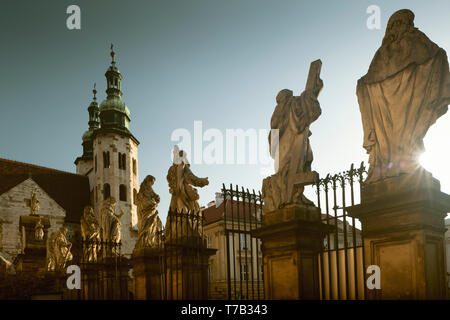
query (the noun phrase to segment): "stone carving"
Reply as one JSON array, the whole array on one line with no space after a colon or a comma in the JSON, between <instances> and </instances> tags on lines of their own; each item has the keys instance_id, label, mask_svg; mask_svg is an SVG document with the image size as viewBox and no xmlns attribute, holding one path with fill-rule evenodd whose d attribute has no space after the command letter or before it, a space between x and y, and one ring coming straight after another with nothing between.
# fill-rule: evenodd
<instances>
[{"instance_id":1,"label":"stone carving","mask_svg":"<svg viewBox=\"0 0 450 320\"><path fill-rule=\"evenodd\" d=\"M33 191L32 190L31 195L29 202L30 211L30 215L38 215L38 212L40 208L40 203L35 192Z\"/></svg>"},{"instance_id":2,"label":"stone carving","mask_svg":"<svg viewBox=\"0 0 450 320\"><path fill-rule=\"evenodd\" d=\"M42 223L42 218L41 218L36 222L35 227L35 240L40 241L42 241L44 237L44 227Z\"/></svg>"},{"instance_id":3,"label":"stone carving","mask_svg":"<svg viewBox=\"0 0 450 320\"><path fill-rule=\"evenodd\" d=\"M99 243L101 240L100 230L100 226L96 217L92 206L86 206L84 209L82 218L81 219L81 232L83 240L85 243L85 248L83 248L84 254L84 258L85 262L93 262L97 261L97 257L99 249Z\"/></svg>"},{"instance_id":4,"label":"stone carving","mask_svg":"<svg viewBox=\"0 0 450 320\"><path fill-rule=\"evenodd\" d=\"M162 228L162 224L158 215L157 206L160 200L159 195L155 193L152 187L155 181L155 177L148 175L143 181L140 186L139 192L136 197L137 212L138 218L138 240L135 248L152 247L157 246L159 243L158 239Z\"/></svg>"},{"instance_id":5,"label":"stone carving","mask_svg":"<svg viewBox=\"0 0 450 320\"><path fill-rule=\"evenodd\" d=\"M174 163L169 169L167 179L169 186L169 191L172 196L170 206L170 211L174 212L195 213L200 210L198 202L199 196L197 190L191 186L203 187L209 184L208 178L199 178L192 173L190 169L190 165L187 161L185 152L183 150L179 150L177 146L174 147Z\"/></svg>"},{"instance_id":6,"label":"stone carving","mask_svg":"<svg viewBox=\"0 0 450 320\"><path fill-rule=\"evenodd\" d=\"M169 212L166 223L165 234L166 241L172 241L182 237L191 238L199 237L197 220L193 217L199 215L200 209L198 202L199 196L197 190L191 186L203 187L209 184L208 178L200 178L196 176L191 172L189 164L186 157L186 153L175 146L173 153L173 164L169 169L167 179L169 186L169 192L172 194Z\"/></svg>"},{"instance_id":7,"label":"stone carving","mask_svg":"<svg viewBox=\"0 0 450 320\"><path fill-rule=\"evenodd\" d=\"M363 146L369 155L369 162L370 166L366 183L371 183L386 178L414 172L419 167L418 158L424 149L423 139L431 125L441 116L446 113L450 102L450 90L449 67L446 52L435 44L423 33L414 27L414 12L405 9L395 12L389 19L382 45L377 51L366 74L357 83L357 93L364 132L364 139Z\"/></svg>"},{"instance_id":8,"label":"stone carving","mask_svg":"<svg viewBox=\"0 0 450 320\"><path fill-rule=\"evenodd\" d=\"M101 234L103 241L106 241L117 244L121 241L122 237L122 225L120 219L123 215L123 210L119 216L116 216L115 211L116 201L114 197L110 197L105 200L101 209ZM118 247L115 247L113 251L117 254L118 252Z\"/></svg>"},{"instance_id":9,"label":"stone carving","mask_svg":"<svg viewBox=\"0 0 450 320\"><path fill-rule=\"evenodd\" d=\"M72 260L73 257L70 251L72 246L72 244L68 241L66 237L67 233L67 228L63 226L59 231L52 233L48 240L47 245L47 271L63 271L68 261Z\"/></svg>"},{"instance_id":10,"label":"stone carving","mask_svg":"<svg viewBox=\"0 0 450 320\"><path fill-rule=\"evenodd\" d=\"M312 202L303 195L304 186L313 183L318 177L317 173L311 170L311 164L313 160L313 156L309 141L310 132L309 127L321 114L321 110L318 97L324 84L320 78L321 61L316 59L311 65L305 90L299 97L293 96L293 92L287 89L281 90L276 97L277 105L271 119L271 132L269 136L270 155L275 159L275 174L263 180L262 195L264 202L263 212L270 212L290 205L313 206Z\"/></svg>"}]
</instances>

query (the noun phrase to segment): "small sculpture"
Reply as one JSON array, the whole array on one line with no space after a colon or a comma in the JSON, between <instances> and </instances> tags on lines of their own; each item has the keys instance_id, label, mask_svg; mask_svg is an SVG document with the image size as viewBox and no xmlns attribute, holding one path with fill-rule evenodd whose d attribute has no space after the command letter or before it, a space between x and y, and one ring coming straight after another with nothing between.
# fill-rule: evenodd
<instances>
[{"instance_id":1,"label":"small sculpture","mask_svg":"<svg viewBox=\"0 0 450 320\"><path fill-rule=\"evenodd\" d=\"M84 258L86 262L93 262L97 261L97 256L101 239L100 234L100 226L95 215L94 210L91 205L90 207L89 205L84 208L83 215L81 219L81 232L83 240L85 243L84 254Z\"/></svg>"},{"instance_id":2,"label":"small sculpture","mask_svg":"<svg viewBox=\"0 0 450 320\"><path fill-rule=\"evenodd\" d=\"M450 101L450 79L448 59L445 51L434 43L423 33L414 27L414 12L404 9L396 12L390 17L382 44L375 54L366 75L359 79L357 86L357 93L364 132L364 139L363 146L369 155L370 168L365 183L372 183L383 179L413 172L420 167L418 160L419 156L424 150L423 140L429 128L436 120L447 112Z\"/></svg>"},{"instance_id":3,"label":"small sculpture","mask_svg":"<svg viewBox=\"0 0 450 320\"><path fill-rule=\"evenodd\" d=\"M72 261L73 257L70 251L72 246L72 244L68 241L66 237L67 233L67 228L63 226L57 232L53 232L49 238L47 244L47 271L63 271L68 261Z\"/></svg>"},{"instance_id":4,"label":"small sculpture","mask_svg":"<svg viewBox=\"0 0 450 320\"><path fill-rule=\"evenodd\" d=\"M35 240L40 241L42 241L44 237L44 227L41 220L43 219L41 218L36 222L35 229Z\"/></svg>"},{"instance_id":5,"label":"small sculpture","mask_svg":"<svg viewBox=\"0 0 450 320\"><path fill-rule=\"evenodd\" d=\"M299 97L293 96L293 92L287 89L281 90L276 97L277 105L271 119L271 132L269 136L269 144L271 156L275 159L275 174L263 180L262 195L264 201L263 212L269 212L290 205L310 206L314 204L303 195L304 186L312 183L318 178L318 174L310 169L313 160L313 156L309 141L310 132L309 127L321 114L321 110L318 97L324 84L320 78L321 61L316 59L311 65L305 90Z\"/></svg>"},{"instance_id":6,"label":"small sculpture","mask_svg":"<svg viewBox=\"0 0 450 320\"><path fill-rule=\"evenodd\" d=\"M124 214L123 210L120 215L116 217L115 210L115 206L117 202L114 197L110 197L105 200L101 209L101 234L103 241L107 241L114 245L113 252L118 253L118 247L115 245L119 244L122 238L122 232L121 234L122 225L120 219Z\"/></svg>"},{"instance_id":7,"label":"small sculpture","mask_svg":"<svg viewBox=\"0 0 450 320\"><path fill-rule=\"evenodd\" d=\"M31 192L30 203L30 215L34 216L38 215L38 212L40 208L40 203L35 192L33 191Z\"/></svg>"},{"instance_id":8,"label":"small sculpture","mask_svg":"<svg viewBox=\"0 0 450 320\"><path fill-rule=\"evenodd\" d=\"M158 215L157 206L160 200L159 195L155 193L152 187L155 181L155 177L148 175L141 184L140 187L139 192L136 197L136 201L138 218L138 231L139 237L135 248L152 247L159 245L159 236L162 229L162 224Z\"/></svg>"}]
</instances>

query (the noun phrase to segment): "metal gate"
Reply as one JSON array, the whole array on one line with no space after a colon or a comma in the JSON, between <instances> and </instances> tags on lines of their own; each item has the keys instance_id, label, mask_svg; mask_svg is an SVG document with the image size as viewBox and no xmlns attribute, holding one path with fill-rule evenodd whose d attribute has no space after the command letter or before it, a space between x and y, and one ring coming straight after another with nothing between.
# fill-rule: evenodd
<instances>
[{"instance_id":1,"label":"metal gate","mask_svg":"<svg viewBox=\"0 0 450 320\"><path fill-rule=\"evenodd\" d=\"M364 178L367 173L363 161L358 169L352 164L349 170L333 175L328 174L325 178L321 178L314 186L317 196L317 205L321 210L323 223L332 227L333 232L328 234L324 241L323 251L319 255L320 292L322 300L336 299L340 300L357 299L364 299L366 295L365 276L364 254L363 239L359 220L347 215L346 208L354 205L359 201Z\"/></svg>"},{"instance_id":2,"label":"metal gate","mask_svg":"<svg viewBox=\"0 0 450 320\"><path fill-rule=\"evenodd\" d=\"M260 227L262 222L262 202L260 193L250 192L242 187L240 191L238 186L231 185L228 189L223 185L222 192L222 196L224 203L224 230L226 242L227 286L227 298L235 300L264 299L264 278L263 257L261 244L261 240L252 236L251 231Z\"/></svg>"}]
</instances>

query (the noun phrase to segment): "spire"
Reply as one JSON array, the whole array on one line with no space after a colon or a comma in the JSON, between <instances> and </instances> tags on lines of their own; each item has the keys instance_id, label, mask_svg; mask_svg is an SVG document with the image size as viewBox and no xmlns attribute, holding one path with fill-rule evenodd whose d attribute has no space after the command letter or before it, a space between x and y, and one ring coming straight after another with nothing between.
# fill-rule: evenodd
<instances>
[{"instance_id":1,"label":"spire","mask_svg":"<svg viewBox=\"0 0 450 320\"><path fill-rule=\"evenodd\" d=\"M94 83L94 87L92 91L93 93L93 100L89 106L88 108L89 116L89 128L90 130L94 130L100 127L100 120L99 115L100 113L98 105L96 96L97 92L96 87L96 83Z\"/></svg>"},{"instance_id":2,"label":"spire","mask_svg":"<svg viewBox=\"0 0 450 320\"><path fill-rule=\"evenodd\" d=\"M111 51L110 55L111 55L112 60L111 64L114 65L115 65L115 59L114 61L115 56L115 52L113 50L113 45L111 42L111 48L110 46Z\"/></svg>"},{"instance_id":3,"label":"spire","mask_svg":"<svg viewBox=\"0 0 450 320\"><path fill-rule=\"evenodd\" d=\"M107 82L107 87L106 91L107 97L100 105L100 120L102 128L119 130L125 133L129 134L130 113L122 98L121 84L122 76L116 65L116 54L112 43L110 48L111 64L105 74Z\"/></svg>"}]
</instances>

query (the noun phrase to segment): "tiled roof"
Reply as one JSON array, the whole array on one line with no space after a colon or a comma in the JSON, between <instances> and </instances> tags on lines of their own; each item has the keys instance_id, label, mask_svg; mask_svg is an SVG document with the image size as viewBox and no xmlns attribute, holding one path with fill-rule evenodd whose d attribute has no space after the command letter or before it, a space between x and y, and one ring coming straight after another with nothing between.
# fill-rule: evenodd
<instances>
[{"instance_id":1,"label":"tiled roof","mask_svg":"<svg viewBox=\"0 0 450 320\"><path fill-rule=\"evenodd\" d=\"M66 211L66 222L75 222L79 223L84 207L90 203L90 193L88 177L58 170L0 158L0 193L1 195L30 177L53 199Z\"/></svg>"},{"instance_id":2,"label":"tiled roof","mask_svg":"<svg viewBox=\"0 0 450 320\"><path fill-rule=\"evenodd\" d=\"M252 202L250 207L248 203L244 204L241 200L239 203L237 201L233 201L233 206L231 206L231 201L227 199L228 200L224 201L217 207L213 205L202 210L205 219L204 223L207 224L212 223L223 218L225 210L225 202L226 204L226 219L243 220L250 221L250 216L255 217L255 207ZM258 204L257 207L261 207Z\"/></svg>"}]
</instances>

